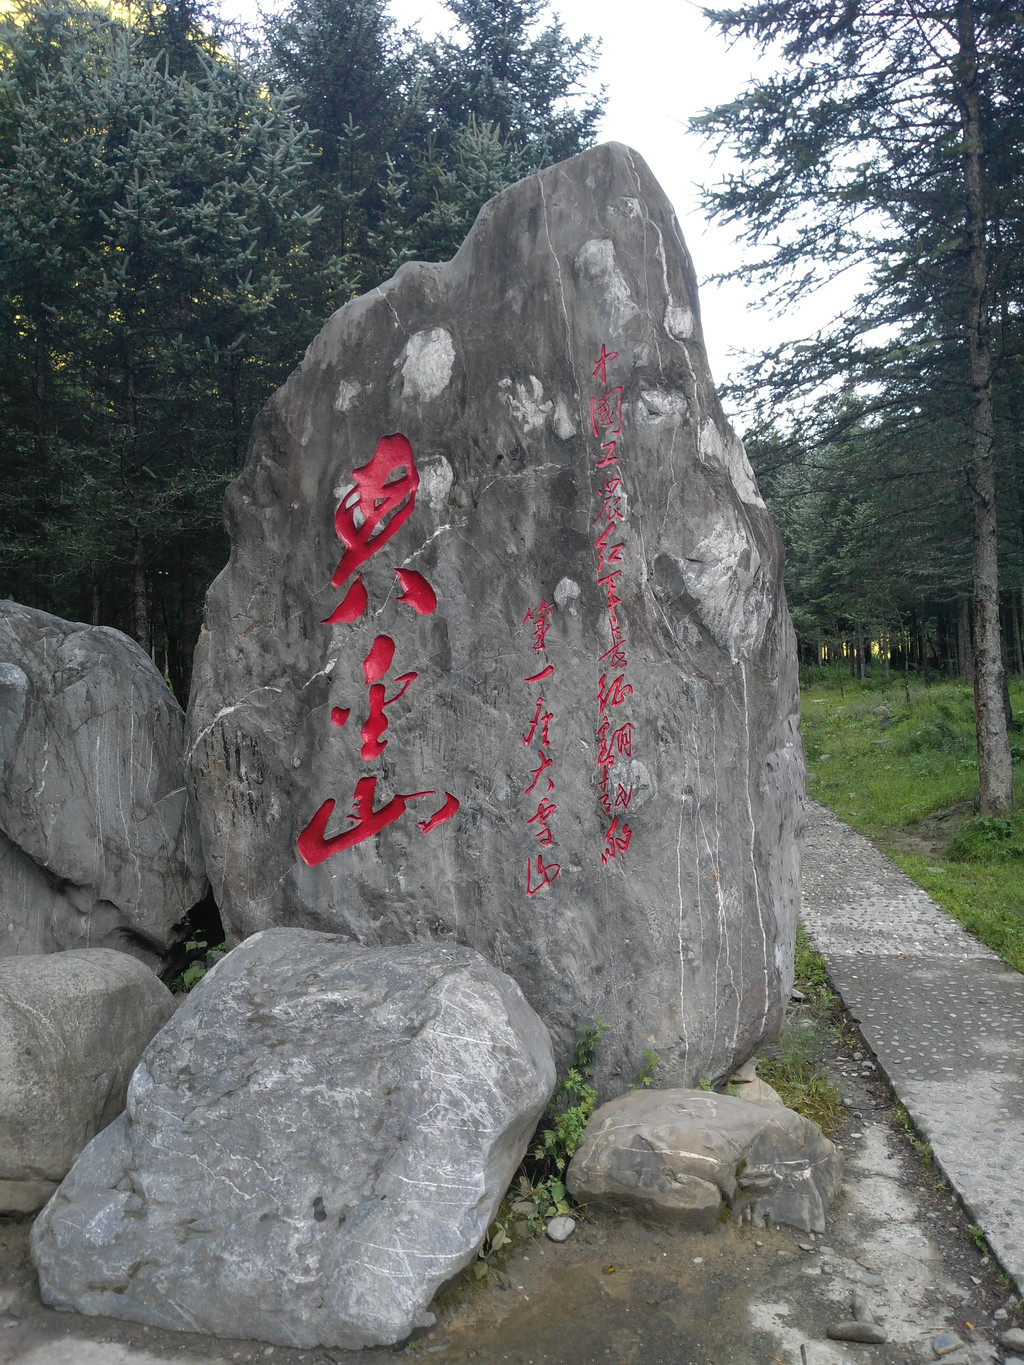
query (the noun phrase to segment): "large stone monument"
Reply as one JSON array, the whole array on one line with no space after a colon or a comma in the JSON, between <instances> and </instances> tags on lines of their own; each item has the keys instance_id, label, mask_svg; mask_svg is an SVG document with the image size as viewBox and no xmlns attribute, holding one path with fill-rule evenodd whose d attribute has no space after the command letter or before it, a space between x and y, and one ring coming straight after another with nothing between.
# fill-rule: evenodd
<instances>
[{"instance_id":1,"label":"large stone monument","mask_svg":"<svg viewBox=\"0 0 1024 1365\"><path fill-rule=\"evenodd\" d=\"M694 273L670 205L639 156L609 144L510 187L485 207L460 252L446 265L406 264L391 281L336 312L258 420L244 471L227 495L231 561L211 588L197 657L186 744L188 777L200 809L203 850L230 944L270 925L296 925L346 934L367 945L435 940L471 945L514 978L550 1028L563 1063L581 1023L608 1022L598 1074L606 1090L624 1089L648 1047L660 1054L659 1085L723 1076L778 1024L789 985L799 877L797 827L802 775L795 655L781 581L781 548L739 441L723 418L702 347Z\"/></svg>"}]
</instances>

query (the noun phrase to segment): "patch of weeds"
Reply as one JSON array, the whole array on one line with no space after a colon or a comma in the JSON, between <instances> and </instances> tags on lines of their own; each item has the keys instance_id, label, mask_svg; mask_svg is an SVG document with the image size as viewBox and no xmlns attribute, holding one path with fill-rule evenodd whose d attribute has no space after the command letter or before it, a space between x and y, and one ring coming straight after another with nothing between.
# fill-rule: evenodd
<instances>
[{"instance_id":1,"label":"patch of weeds","mask_svg":"<svg viewBox=\"0 0 1024 1365\"><path fill-rule=\"evenodd\" d=\"M527 1241L544 1231L544 1219L580 1211L572 1207L563 1178L567 1166L581 1142L586 1125L597 1105L597 1092L590 1082L601 1036L610 1026L600 1021L579 1029L571 1067L557 1085L514 1183L503 1199L477 1256L467 1273L478 1283L503 1276L500 1266L517 1241ZM657 1066L657 1055L651 1053Z\"/></svg>"},{"instance_id":2,"label":"patch of weeds","mask_svg":"<svg viewBox=\"0 0 1024 1365\"><path fill-rule=\"evenodd\" d=\"M795 973L795 985L806 994L816 995L829 989L824 958L816 950L809 935L802 925L797 925L794 959Z\"/></svg>"},{"instance_id":3,"label":"patch of weeds","mask_svg":"<svg viewBox=\"0 0 1024 1365\"><path fill-rule=\"evenodd\" d=\"M702 1077L697 1080L696 1087L698 1090L705 1091L712 1091L713 1087L711 1082L707 1077Z\"/></svg>"},{"instance_id":4,"label":"patch of weeds","mask_svg":"<svg viewBox=\"0 0 1024 1365\"><path fill-rule=\"evenodd\" d=\"M803 927L798 927L795 957L797 987L806 998L798 1017L789 1017L776 1039L765 1047L758 1059L758 1076L777 1091L784 1104L814 1121L826 1136L832 1137L842 1130L846 1118L839 1090L828 1069L824 1035L828 1032L839 1033L843 1017L838 999L829 986L824 962Z\"/></svg>"},{"instance_id":5,"label":"patch of weeds","mask_svg":"<svg viewBox=\"0 0 1024 1365\"><path fill-rule=\"evenodd\" d=\"M827 1138L837 1135L844 1127L846 1118L838 1087L828 1072L820 1055L820 1045L816 1027L802 1028L787 1022L775 1043L769 1045L759 1060L758 1076L776 1090L785 1105L813 1121Z\"/></svg>"},{"instance_id":6,"label":"patch of weeds","mask_svg":"<svg viewBox=\"0 0 1024 1365\"><path fill-rule=\"evenodd\" d=\"M989 863L1024 859L1024 812L1017 812L1010 816L1004 817L976 816L964 822L945 850L948 861L960 863Z\"/></svg>"},{"instance_id":7,"label":"patch of weeds","mask_svg":"<svg viewBox=\"0 0 1024 1365\"><path fill-rule=\"evenodd\" d=\"M185 993L191 990L207 973L216 962L226 954L226 944L222 942L211 950L205 940L188 940L185 945L186 951L192 956L192 960L182 973L175 977L170 984L170 990L175 993Z\"/></svg>"},{"instance_id":8,"label":"patch of weeds","mask_svg":"<svg viewBox=\"0 0 1024 1365\"><path fill-rule=\"evenodd\" d=\"M899 1127L922 1161L929 1166L934 1165L934 1155L931 1146L919 1136L907 1110L901 1103L895 1102L892 1108L892 1118L895 1124Z\"/></svg>"},{"instance_id":9,"label":"patch of weeds","mask_svg":"<svg viewBox=\"0 0 1024 1365\"><path fill-rule=\"evenodd\" d=\"M631 1085L630 1089L650 1088L653 1084L660 1061L659 1054L651 1047L644 1050L642 1062L638 1070L636 1082Z\"/></svg>"}]
</instances>

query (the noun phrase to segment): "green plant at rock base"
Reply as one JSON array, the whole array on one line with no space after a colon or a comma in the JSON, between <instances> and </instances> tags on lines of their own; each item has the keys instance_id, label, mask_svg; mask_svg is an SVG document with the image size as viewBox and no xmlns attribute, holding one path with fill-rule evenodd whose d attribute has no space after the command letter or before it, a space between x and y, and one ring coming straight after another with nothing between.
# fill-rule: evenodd
<instances>
[{"instance_id":1,"label":"green plant at rock base","mask_svg":"<svg viewBox=\"0 0 1024 1365\"><path fill-rule=\"evenodd\" d=\"M545 1219L572 1212L563 1177L565 1169L580 1144L587 1123L596 1108L598 1094L590 1082L600 1038L610 1026L600 1021L579 1030L572 1065L557 1086L513 1185L503 1199L469 1274L477 1282L502 1275L499 1264L518 1236L530 1238L543 1232Z\"/></svg>"},{"instance_id":2,"label":"green plant at rock base","mask_svg":"<svg viewBox=\"0 0 1024 1365\"><path fill-rule=\"evenodd\" d=\"M841 1031L843 1018L838 999L829 986L824 960L815 949L805 930L798 926L795 951L795 984L805 998L799 1019L788 1018L777 1038L766 1046L758 1061L758 1076L776 1090L785 1105L815 1122L824 1134L831 1137L841 1131L846 1118L838 1088L829 1073L824 1043L824 1033Z\"/></svg>"},{"instance_id":3,"label":"green plant at rock base","mask_svg":"<svg viewBox=\"0 0 1024 1365\"><path fill-rule=\"evenodd\" d=\"M702 1077L697 1080L696 1087L700 1091L710 1092L714 1089L711 1082L707 1077Z\"/></svg>"},{"instance_id":4,"label":"green plant at rock base","mask_svg":"<svg viewBox=\"0 0 1024 1365\"><path fill-rule=\"evenodd\" d=\"M210 950L205 940L188 940L184 946L189 953L201 953L171 983L170 988L173 993L188 992L205 976L210 969L226 952L226 946L223 942Z\"/></svg>"},{"instance_id":5,"label":"green plant at rock base","mask_svg":"<svg viewBox=\"0 0 1024 1365\"><path fill-rule=\"evenodd\" d=\"M610 1026L597 1020L594 1025L582 1028L578 1033L573 1062L564 1079L559 1082L537 1134L538 1142L532 1150L533 1159L541 1163L549 1163L560 1176L582 1140L584 1129L596 1106L597 1092L590 1083L600 1037Z\"/></svg>"}]
</instances>

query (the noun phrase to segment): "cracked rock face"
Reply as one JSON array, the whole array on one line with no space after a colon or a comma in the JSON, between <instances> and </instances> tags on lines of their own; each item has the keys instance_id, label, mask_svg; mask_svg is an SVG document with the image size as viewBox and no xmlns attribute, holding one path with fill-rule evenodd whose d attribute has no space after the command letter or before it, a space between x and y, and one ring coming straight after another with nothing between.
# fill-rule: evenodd
<instances>
[{"instance_id":1,"label":"cracked rock face","mask_svg":"<svg viewBox=\"0 0 1024 1365\"><path fill-rule=\"evenodd\" d=\"M740 444L721 414L704 354L693 270L669 204L642 161L622 145L597 148L513 186L487 205L459 253L448 265L406 264L391 281L335 313L257 422L246 468L227 495L232 560L211 589L196 663L187 737L188 776L200 807L204 851L230 942L278 922L342 932L366 944L452 939L474 947L515 978L552 1031L563 1064L581 1023L608 1022L596 1073L605 1088L625 1088L652 1047L663 1085L725 1075L779 1024L790 980L799 873L797 822L803 776L794 645L782 589L780 546Z\"/></svg>"},{"instance_id":2,"label":"cracked rock face","mask_svg":"<svg viewBox=\"0 0 1024 1365\"><path fill-rule=\"evenodd\" d=\"M185 788L182 764L184 716L154 664L136 643L114 629L73 623L9 601L0 602L0 956L46 953L72 948L107 947L130 952L155 965L174 940L173 928L206 892L195 814Z\"/></svg>"},{"instance_id":3,"label":"cracked rock face","mask_svg":"<svg viewBox=\"0 0 1024 1365\"><path fill-rule=\"evenodd\" d=\"M88 1141L123 1111L128 1082L145 1046L174 1011L174 997L147 966L116 950L88 949L36 956L21 956L0 961L0 1171L0 1211L30 1212L44 1204Z\"/></svg>"},{"instance_id":4,"label":"cracked rock face","mask_svg":"<svg viewBox=\"0 0 1024 1365\"><path fill-rule=\"evenodd\" d=\"M825 1215L840 1186L841 1157L837 1148L807 1118L778 1104L767 1105L699 1090L635 1090L599 1108L589 1121L582 1144L568 1167L566 1182L571 1195L584 1204L630 1210L714 1232L725 1206L737 1217L760 1223L767 1219L807 1231L824 1232Z\"/></svg>"},{"instance_id":5,"label":"cracked rock face","mask_svg":"<svg viewBox=\"0 0 1024 1365\"><path fill-rule=\"evenodd\" d=\"M556 1083L550 1037L514 982L464 947L425 945L370 950L306 930L274 929L253 937L217 964L146 1050L129 1087L126 1112L90 1144L32 1229L32 1251L46 1303L173 1329L195 1330L303 1347L358 1347L398 1342L417 1326L438 1287L473 1259Z\"/></svg>"}]
</instances>

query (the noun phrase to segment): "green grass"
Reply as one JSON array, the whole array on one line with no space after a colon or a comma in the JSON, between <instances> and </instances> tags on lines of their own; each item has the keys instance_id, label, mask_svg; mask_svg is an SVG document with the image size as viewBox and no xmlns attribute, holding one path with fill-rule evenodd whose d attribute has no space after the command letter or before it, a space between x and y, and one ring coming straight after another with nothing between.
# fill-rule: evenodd
<instances>
[{"instance_id":1,"label":"green grass","mask_svg":"<svg viewBox=\"0 0 1024 1365\"><path fill-rule=\"evenodd\" d=\"M969 683L910 683L909 702L900 677L888 684L844 681L842 695L833 676L829 681L807 681L801 692L809 794L879 846L954 917L1016 969L1024 971L1024 736L1012 735L1017 809L1005 820L979 818L971 807L978 790L972 692ZM1010 691L1015 713L1024 719L1024 681L1013 678Z\"/></svg>"}]
</instances>

